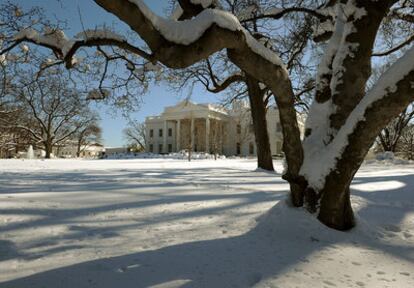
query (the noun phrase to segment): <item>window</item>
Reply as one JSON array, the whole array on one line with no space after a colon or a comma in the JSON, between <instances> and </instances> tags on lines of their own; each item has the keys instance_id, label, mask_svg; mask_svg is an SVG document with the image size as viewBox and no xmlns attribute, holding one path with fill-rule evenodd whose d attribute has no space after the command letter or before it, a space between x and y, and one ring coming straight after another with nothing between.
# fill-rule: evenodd
<instances>
[{"instance_id":1,"label":"window","mask_svg":"<svg viewBox=\"0 0 414 288\"><path fill-rule=\"evenodd\" d=\"M251 142L250 141L249 148L249 154L252 155L254 154L254 144Z\"/></svg>"},{"instance_id":2,"label":"window","mask_svg":"<svg viewBox=\"0 0 414 288\"><path fill-rule=\"evenodd\" d=\"M153 138L154 132L154 130L152 129L150 129L150 138Z\"/></svg>"},{"instance_id":3,"label":"window","mask_svg":"<svg viewBox=\"0 0 414 288\"><path fill-rule=\"evenodd\" d=\"M168 136L171 137L172 137L172 128L169 128L168 131Z\"/></svg>"},{"instance_id":4,"label":"window","mask_svg":"<svg viewBox=\"0 0 414 288\"><path fill-rule=\"evenodd\" d=\"M150 144L149 147L149 152L153 153L153 144ZM152 130L151 129L151 131L152 131Z\"/></svg>"},{"instance_id":5,"label":"window","mask_svg":"<svg viewBox=\"0 0 414 288\"><path fill-rule=\"evenodd\" d=\"M240 143L237 143L237 150L236 154L239 155L241 154L241 147Z\"/></svg>"},{"instance_id":6,"label":"window","mask_svg":"<svg viewBox=\"0 0 414 288\"><path fill-rule=\"evenodd\" d=\"M159 146L158 153L162 153L163 151L163 144L159 144Z\"/></svg>"},{"instance_id":7,"label":"window","mask_svg":"<svg viewBox=\"0 0 414 288\"><path fill-rule=\"evenodd\" d=\"M159 137L162 137L163 135L163 129L159 129Z\"/></svg>"},{"instance_id":8,"label":"window","mask_svg":"<svg viewBox=\"0 0 414 288\"><path fill-rule=\"evenodd\" d=\"M171 153L172 151L172 144L168 144L168 152Z\"/></svg>"},{"instance_id":9,"label":"window","mask_svg":"<svg viewBox=\"0 0 414 288\"><path fill-rule=\"evenodd\" d=\"M237 134L241 134L241 126L239 123L237 126Z\"/></svg>"},{"instance_id":10,"label":"window","mask_svg":"<svg viewBox=\"0 0 414 288\"><path fill-rule=\"evenodd\" d=\"M276 126L276 132L282 132L282 128L280 123L277 123Z\"/></svg>"}]
</instances>

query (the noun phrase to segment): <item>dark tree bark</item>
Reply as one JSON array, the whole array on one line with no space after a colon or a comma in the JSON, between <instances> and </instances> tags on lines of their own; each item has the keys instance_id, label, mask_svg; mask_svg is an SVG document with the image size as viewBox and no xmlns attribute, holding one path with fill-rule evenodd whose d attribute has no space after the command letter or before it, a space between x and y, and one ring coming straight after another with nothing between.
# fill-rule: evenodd
<instances>
[{"instance_id":1,"label":"dark tree bark","mask_svg":"<svg viewBox=\"0 0 414 288\"><path fill-rule=\"evenodd\" d=\"M48 140L44 142L45 153L45 157L46 159L50 159L52 154L53 150L52 140Z\"/></svg>"},{"instance_id":2,"label":"dark tree bark","mask_svg":"<svg viewBox=\"0 0 414 288\"><path fill-rule=\"evenodd\" d=\"M263 92L260 88L259 84L257 80L250 76L246 76L246 83L248 88L248 92L251 109L251 116L253 121L257 153L258 168L265 169L265 170L274 171L268 132L267 128L266 109L263 97L264 97Z\"/></svg>"}]
</instances>

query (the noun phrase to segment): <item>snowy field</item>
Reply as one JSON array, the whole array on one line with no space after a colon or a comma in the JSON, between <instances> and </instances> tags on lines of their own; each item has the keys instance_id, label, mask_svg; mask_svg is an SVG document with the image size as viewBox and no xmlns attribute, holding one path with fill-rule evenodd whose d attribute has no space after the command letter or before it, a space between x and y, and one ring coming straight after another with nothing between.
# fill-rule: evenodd
<instances>
[{"instance_id":1,"label":"snowy field","mask_svg":"<svg viewBox=\"0 0 414 288\"><path fill-rule=\"evenodd\" d=\"M55 288L108 287L133 288L140 287L279 287L283 288L296 287L414 287L414 165L392 165L368 164L363 166L352 185L353 203L359 226L350 232L338 232L326 228L302 210L288 207L285 202L288 186L280 177L282 167L280 162L275 163L277 173L255 172L255 161L242 159L185 161L161 159L140 159L136 160L49 160L0 160L0 287L50 287Z\"/></svg>"}]
</instances>

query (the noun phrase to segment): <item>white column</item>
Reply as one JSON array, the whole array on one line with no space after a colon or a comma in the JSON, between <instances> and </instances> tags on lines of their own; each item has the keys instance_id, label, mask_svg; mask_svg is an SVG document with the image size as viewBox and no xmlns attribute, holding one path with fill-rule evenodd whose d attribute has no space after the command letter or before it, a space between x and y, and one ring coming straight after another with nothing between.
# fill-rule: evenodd
<instances>
[{"instance_id":1,"label":"white column","mask_svg":"<svg viewBox=\"0 0 414 288\"><path fill-rule=\"evenodd\" d=\"M180 151L181 147L180 146L181 142L180 144L181 139L180 141L181 127L181 120L179 120L181 119L177 120L176 133L176 150L177 152Z\"/></svg>"},{"instance_id":2,"label":"white column","mask_svg":"<svg viewBox=\"0 0 414 288\"><path fill-rule=\"evenodd\" d=\"M210 153L210 140L209 142L210 138L210 121L207 115L206 122L206 133L205 138L206 136L206 141L205 145L206 153Z\"/></svg>"},{"instance_id":3,"label":"white column","mask_svg":"<svg viewBox=\"0 0 414 288\"><path fill-rule=\"evenodd\" d=\"M194 137L195 139L194 134L194 118L191 118L190 134L190 143L191 151L194 151Z\"/></svg>"},{"instance_id":4,"label":"white column","mask_svg":"<svg viewBox=\"0 0 414 288\"><path fill-rule=\"evenodd\" d=\"M167 144L167 135L168 137L167 132L168 134L167 127L167 122L165 119L164 124L163 139L163 150L165 150L161 152L168 153Z\"/></svg>"}]
</instances>

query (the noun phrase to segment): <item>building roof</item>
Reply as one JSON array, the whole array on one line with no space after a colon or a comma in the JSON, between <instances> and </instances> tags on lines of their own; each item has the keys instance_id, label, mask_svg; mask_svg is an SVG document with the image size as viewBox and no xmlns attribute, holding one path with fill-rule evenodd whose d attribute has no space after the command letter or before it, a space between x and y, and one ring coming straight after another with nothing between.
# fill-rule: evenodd
<instances>
[{"instance_id":1,"label":"building roof","mask_svg":"<svg viewBox=\"0 0 414 288\"><path fill-rule=\"evenodd\" d=\"M172 118L176 118L180 116L187 118L191 118L193 116L197 116L201 114L209 115L214 114L226 117L229 115L228 111L223 107L219 106L221 105L206 103L198 104L189 100L185 100L178 103L174 106L169 106L165 107L163 112L158 116L150 116L145 119L148 121L154 121L164 119Z\"/></svg>"}]
</instances>

